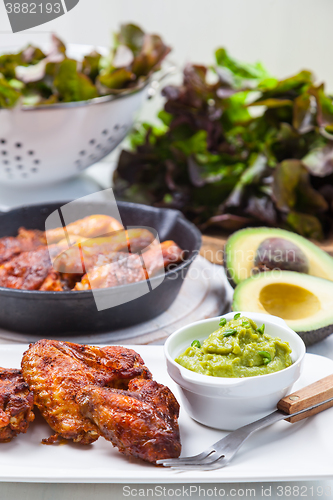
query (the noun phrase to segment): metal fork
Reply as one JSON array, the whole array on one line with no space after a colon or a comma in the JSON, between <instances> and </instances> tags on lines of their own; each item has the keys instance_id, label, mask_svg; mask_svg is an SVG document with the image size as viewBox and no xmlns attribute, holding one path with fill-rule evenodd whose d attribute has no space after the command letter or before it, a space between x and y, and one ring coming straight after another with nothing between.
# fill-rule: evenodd
<instances>
[{"instance_id":1,"label":"metal fork","mask_svg":"<svg viewBox=\"0 0 333 500\"><path fill-rule=\"evenodd\" d=\"M244 442L256 431L281 420L288 419L292 422L297 421L320 412L332 406L333 406L333 398L332 393L333 389L333 376L331 375L281 400L278 405L284 401L289 400L287 404L290 408L303 407L300 411L287 413L279 409L261 419L240 428L230 433L225 437L218 441L198 455L174 459L163 459L156 462L157 464L179 470L214 470L225 467L232 459ZM304 407L304 402L314 402L319 400L321 396L332 396L325 400L310 406ZM320 389L316 394L312 391Z\"/></svg>"}]
</instances>

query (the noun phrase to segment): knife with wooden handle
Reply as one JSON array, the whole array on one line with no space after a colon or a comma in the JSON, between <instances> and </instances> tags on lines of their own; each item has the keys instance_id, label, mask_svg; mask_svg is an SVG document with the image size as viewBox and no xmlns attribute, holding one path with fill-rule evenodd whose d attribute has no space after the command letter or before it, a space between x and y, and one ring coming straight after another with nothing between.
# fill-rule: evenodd
<instances>
[{"instance_id":1,"label":"knife with wooden handle","mask_svg":"<svg viewBox=\"0 0 333 500\"><path fill-rule=\"evenodd\" d=\"M332 374L281 399L278 403L277 408L282 411L291 415L300 412L300 413L284 420L293 423L318 413L333 406L333 374Z\"/></svg>"}]
</instances>

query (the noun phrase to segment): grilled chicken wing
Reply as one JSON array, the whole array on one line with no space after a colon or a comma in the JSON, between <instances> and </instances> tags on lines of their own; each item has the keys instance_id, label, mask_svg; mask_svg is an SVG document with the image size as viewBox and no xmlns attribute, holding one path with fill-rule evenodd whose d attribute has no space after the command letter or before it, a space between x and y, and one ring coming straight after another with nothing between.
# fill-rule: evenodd
<instances>
[{"instance_id":1,"label":"grilled chicken wing","mask_svg":"<svg viewBox=\"0 0 333 500\"><path fill-rule=\"evenodd\" d=\"M113 287L142 281L160 273L163 268L171 264L175 264L181 261L184 253L174 241L164 241L161 245L157 245L144 252L141 256L133 254L118 254L118 259L111 263L105 265L103 261L98 262L99 265L89 271L83 276L82 280L75 285L75 290L83 290Z\"/></svg>"},{"instance_id":2,"label":"grilled chicken wing","mask_svg":"<svg viewBox=\"0 0 333 500\"><path fill-rule=\"evenodd\" d=\"M111 346L102 348L52 340L40 340L34 344L24 353L22 361L22 370L24 378L33 392L35 399L35 403L50 426L57 433L44 441L47 445L55 441L60 437L84 444L92 443L101 435L97 426L88 418L82 415L80 405L76 400L77 393L86 386L91 385L123 389L127 389L129 382L132 378L139 378L150 379L151 375L140 356L134 351L123 347Z\"/></svg>"},{"instance_id":3,"label":"grilled chicken wing","mask_svg":"<svg viewBox=\"0 0 333 500\"><path fill-rule=\"evenodd\" d=\"M4 263L23 252L31 251L42 245L46 245L46 240L43 232L36 230L28 230L24 228L20 228L17 237L6 237L0 238L0 264Z\"/></svg>"},{"instance_id":4,"label":"grilled chicken wing","mask_svg":"<svg viewBox=\"0 0 333 500\"><path fill-rule=\"evenodd\" d=\"M107 215L100 215L98 214L89 216L66 225L66 231L68 235L80 236L87 238L91 238L122 229L123 229L122 224L112 217ZM65 238L66 236L63 226L58 228L52 229L46 231L46 236L48 244L56 243Z\"/></svg>"},{"instance_id":5,"label":"grilled chicken wing","mask_svg":"<svg viewBox=\"0 0 333 500\"><path fill-rule=\"evenodd\" d=\"M28 384L24 381L21 370L0 368L0 442L7 442L20 433L26 433L30 423L34 420L33 405L33 394L30 390Z\"/></svg>"},{"instance_id":6,"label":"grilled chicken wing","mask_svg":"<svg viewBox=\"0 0 333 500\"><path fill-rule=\"evenodd\" d=\"M171 391L166 387L151 380L141 380L135 379L130 381L127 391L97 387L90 385L85 387L77 394L76 401L81 405L81 412L94 422L102 435L127 456L132 456L154 463L157 459L176 458L180 455L181 449L178 423L179 405Z\"/></svg>"}]
</instances>

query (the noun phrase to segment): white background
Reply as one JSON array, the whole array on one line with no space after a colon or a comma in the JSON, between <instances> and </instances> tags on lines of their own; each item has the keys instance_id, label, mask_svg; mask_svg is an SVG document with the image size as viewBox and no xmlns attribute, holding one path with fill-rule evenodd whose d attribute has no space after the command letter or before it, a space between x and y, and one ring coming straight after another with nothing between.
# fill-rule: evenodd
<instances>
[{"instance_id":1,"label":"white background","mask_svg":"<svg viewBox=\"0 0 333 500\"><path fill-rule=\"evenodd\" d=\"M188 60L205 63L212 62L214 49L219 46L226 46L234 56L249 62L259 60L265 63L270 71L279 76L286 76L302 68L312 68L319 79L327 82L329 90L333 91L333 62L332 51L333 29L333 0L80 0L78 5L71 11L62 17L34 29L33 31L55 31L68 42L108 45L111 39L111 34L121 22L133 21L140 24L144 29L162 34L168 43L174 47L173 58L180 64ZM0 6L0 32L10 31L10 26L2 0ZM5 36L0 34L0 45ZM15 38L19 40L20 35L16 33Z\"/></svg>"}]
</instances>

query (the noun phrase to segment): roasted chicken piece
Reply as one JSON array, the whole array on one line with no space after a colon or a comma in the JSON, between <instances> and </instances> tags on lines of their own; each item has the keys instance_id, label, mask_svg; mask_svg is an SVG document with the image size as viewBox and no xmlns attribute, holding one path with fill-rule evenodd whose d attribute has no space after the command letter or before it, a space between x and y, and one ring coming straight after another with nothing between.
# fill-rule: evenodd
<instances>
[{"instance_id":1,"label":"roasted chicken piece","mask_svg":"<svg viewBox=\"0 0 333 500\"><path fill-rule=\"evenodd\" d=\"M0 286L14 289L35 290L46 290L61 291L62 287L59 274L53 270L49 254L49 250L46 246L42 246L33 251L27 252L23 252L9 261L0 266Z\"/></svg>"},{"instance_id":2,"label":"roasted chicken piece","mask_svg":"<svg viewBox=\"0 0 333 500\"><path fill-rule=\"evenodd\" d=\"M71 246L70 248L56 255L53 261L53 265L56 270L63 273L72 273L83 274L97 265L99 266L113 261L118 258L116 253L126 250L133 253L144 249L153 244L155 239L154 235L146 229L140 228L134 228L127 230L122 230L101 238L92 238Z\"/></svg>"},{"instance_id":3,"label":"roasted chicken piece","mask_svg":"<svg viewBox=\"0 0 333 500\"><path fill-rule=\"evenodd\" d=\"M75 285L75 290L83 290L113 287L120 285L128 284L145 280L159 274L163 268L171 264L177 264L183 259L183 252L175 242L171 241L166 241L158 245L154 246L145 252L141 256L134 254L118 254L118 259L110 264L103 264L102 260L99 266L92 269L85 274L80 282Z\"/></svg>"},{"instance_id":4,"label":"roasted chicken piece","mask_svg":"<svg viewBox=\"0 0 333 500\"><path fill-rule=\"evenodd\" d=\"M108 237L85 240L80 246L74 245L64 252L65 243L39 247L33 251L21 253L7 262L0 266L0 286L17 289L51 291L60 291L72 289L87 269L91 269L95 265L100 266L105 263L121 260L129 254L118 252L129 247L131 251L139 251L150 245L154 248L154 235L146 229L136 228L125 231L117 231ZM87 288L74 288L78 290ZM55 263L53 267L51 260Z\"/></svg>"},{"instance_id":5,"label":"roasted chicken piece","mask_svg":"<svg viewBox=\"0 0 333 500\"><path fill-rule=\"evenodd\" d=\"M95 423L81 413L81 404L76 401L77 394L88 385L121 389L127 389L129 382L132 378L150 379L151 375L140 356L135 351L123 347L113 346L103 348L58 341L46 340L41 340L30 346L23 356L22 363L22 371L25 380L34 394L36 405L45 419L56 434L43 442L47 444L53 443L60 437L84 444L92 443L100 437L100 432Z\"/></svg>"},{"instance_id":6,"label":"roasted chicken piece","mask_svg":"<svg viewBox=\"0 0 333 500\"><path fill-rule=\"evenodd\" d=\"M89 216L66 225L65 229L62 227L50 229L45 232L48 244L56 243L63 239L68 235L81 236L87 238L91 238L101 236L124 228L119 221L112 217L107 215L98 215L98 214ZM71 237L68 237L71 241ZM70 242L72 243L76 240Z\"/></svg>"},{"instance_id":7,"label":"roasted chicken piece","mask_svg":"<svg viewBox=\"0 0 333 500\"><path fill-rule=\"evenodd\" d=\"M175 265L179 263L183 260L184 256L184 252L173 240L168 240L163 242L158 246L154 248L151 248L142 254L142 256L147 273L149 277L155 276L161 272L161 269L164 265L164 268Z\"/></svg>"},{"instance_id":8,"label":"roasted chicken piece","mask_svg":"<svg viewBox=\"0 0 333 500\"><path fill-rule=\"evenodd\" d=\"M89 384L78 393L76 400L81 407L81 412L96 425L100 433L123 453L128 456L139 458L154 463L157 459L176 458L180 455L181 449L178 423L179 405L171 391L167 387L151 380L135 379L130 381L127 391L97 387Z\"/></svg>"},{"instance_id":9,"label":"roasted chicken piece","mask_svg":"<svg viewBox=\"0 0 333 500\"><path fill-rule=\"evenodd\" d=\"M53 291L85 290L111 287L143 281L162 272L163 267L181 262L184 252L172 241L165 241L159 246L158 241L152 232L144 228L131 228L127 230L114 218L106 215L93 215L74 222L63 228L59 227L45 232L20 228L17 237L0 238L0 287L28 290Z\"/></svg>"},{"instance_id":10,"label":"roasted chicken piece","mask_svg":"<svg viewBox=\"0 0 333 500\"><path fill-rule=\"evenodd\" d=\"M24 381L21 370L13 369L0 368L0 443L9 441L18 434L26 432L30 424L34 419L33 407L34 403L33 393L30 390L28 384Z\"/></svg>"},{"instance_id":11,"label":"roasted chicken piece","mask_svg":"<svg viewBox=\"0 0 333 500\"><path fill-rule=\"evenodd\" d=\"M10 260L14 257L18 255L23 252L31 251L42 245L46 245L46 241L44 233L42 231L34 230L28 230L22 227L23 228L19 228L18 235L17 237L6 237L0 238L0 265Z\"/></svg>"},{"instance_id":12,"label":"roasted chicken piece","mask_svg":"<svg viewBox=\"0 0 333 500\"><path fill-rule=\"evenodd\" d=\"M58 272L54 271L52 267L48 273L45 279L39 289L39 291L62 291L66 290L67 291L74 286L69 280L63 279Z\"/></svg>"}]
</instances>

